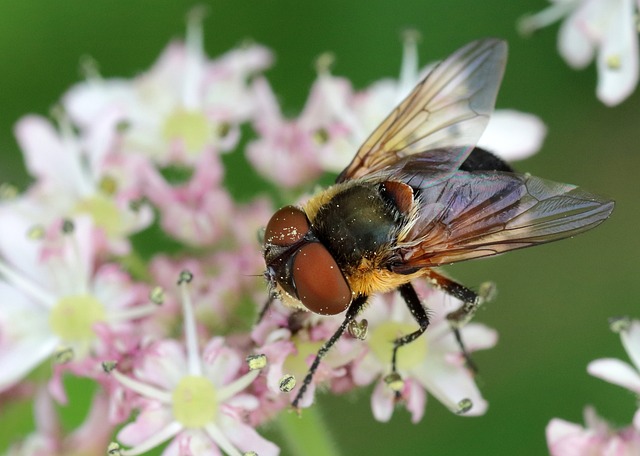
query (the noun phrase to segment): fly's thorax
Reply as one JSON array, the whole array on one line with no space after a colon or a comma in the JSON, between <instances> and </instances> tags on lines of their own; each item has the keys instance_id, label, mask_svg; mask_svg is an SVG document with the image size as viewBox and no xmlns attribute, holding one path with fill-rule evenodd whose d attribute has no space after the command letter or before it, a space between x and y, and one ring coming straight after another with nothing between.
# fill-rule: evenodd
<instances>
[{"instance_id":1,"label":"fly's thorax","mask_svg":"<svg viewBox=\"0 0 640 456\"><path fill-rule=\"evenodd\" d=\"M309 201L313 214L310 219L315 235L333 256L340 267L347 275L361 267L363 261L367 261L372 268L385 268L392 255L397 236L406 222L406 217L398 208L393 197L394 193L386 190L383 182L353 182L346 185L340 184L330 188L326 197L321 195Z\"/></svg>"}]
</instances>

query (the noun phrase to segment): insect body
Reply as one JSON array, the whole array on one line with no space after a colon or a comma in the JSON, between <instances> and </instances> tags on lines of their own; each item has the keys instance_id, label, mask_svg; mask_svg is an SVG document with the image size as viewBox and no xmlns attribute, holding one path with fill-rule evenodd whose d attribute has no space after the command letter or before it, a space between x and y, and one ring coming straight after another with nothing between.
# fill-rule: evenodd
<instances>
[{"instance_id":1,"label":"insect body","mask_svg":"<svg viewBox=\"0 0 640 456\"><path fill-rule=\"evenodd\" d=\"M465 354L459 331L481 302L478 294L442 275L434 268L459 261L483 257L568 237L592 228L606 219L613 209L614 203L567 184L562 184L515 172L499 158L475 146L487 123L494 104L506 60L506 44L500 40L487 39L469 43L435 67L382 123L362 146L349 166L338 176L336 184L313 197L302 207L287 206L276 212L267 225L263 249L267 269L265 274L273 293L287 305L325 315L334 315L346 311L344 323L320 350L292 405L297 406L321 359L354 320L371 294L399 290L420 329L394 340L392 370L395 374L397 349L422 335L429 323L428 315L410 282L419 277L426 277L431 283L463 301L461 309L449 315L454 332Z\"/></svg>"}]
</instances>

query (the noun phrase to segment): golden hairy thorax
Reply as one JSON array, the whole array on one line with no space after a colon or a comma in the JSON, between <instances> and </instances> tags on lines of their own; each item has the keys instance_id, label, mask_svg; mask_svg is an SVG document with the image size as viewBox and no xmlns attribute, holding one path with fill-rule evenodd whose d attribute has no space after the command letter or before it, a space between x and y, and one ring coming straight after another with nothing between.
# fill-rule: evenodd
<instances>
[{"instance_id":1,"label":"golden hairy thorax","mask_svg":"<svg viewBox=\"0 0 640 456\"><path fill-rule=\"evenodd\" d=\"M355 180L334 185L318 193L308 200L302 207L311 223L316 229L327 229L319 219L319 212L328 205L333 205L335 211L339 211L343 207L336 207L336 201L340 200L345 194L362 193L355 187L369 187L376 190L371 190L369 196L374 200L371 204L373 209L367 213L375 216L382 214L380 224L383 228L379 232L384 233L390 238L390 242L381 244L373 251L368 251L362 256L352 256L347 260L342 262L341 269L350 287L354 297L360 294L367 295L392 291L418 277L425 275L425 271L417 271L411 274L397 274L388 269L389 259L393 254L393 248L398 235L406 232L412 224L410 220L414 218L417 208L413 207L413 200L408 205L408 216L402 224L390 223L389 218L398 217L398 213L394 209L391 214L388 208L381 209L381 201L377 186L383 182L363 182L359 180ZM351 245L342 245L341 249L351 250L360 247L357 240ZM348 210L342 214L344 218L349 218L352 214ZM344 205L349 205L352 200L343 198ZM361 205L369 205L369 199L365 198ZM336 217L338 224L343 220ZM357 204L356 209L360 210L361 206ZM371 226L377 226L375 220Z\"/></svg>"}]
</instances>

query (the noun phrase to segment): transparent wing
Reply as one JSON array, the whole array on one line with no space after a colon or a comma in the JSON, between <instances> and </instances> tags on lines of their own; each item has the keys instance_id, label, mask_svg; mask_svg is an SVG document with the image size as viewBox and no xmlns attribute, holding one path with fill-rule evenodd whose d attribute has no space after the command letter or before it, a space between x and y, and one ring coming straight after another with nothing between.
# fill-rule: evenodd
<instances>
[{"instance_id":1,"label":"transparent wing","mask_svg":"<svg viewBox=\"0 0 640 456\"><path fill-rule=\"evenodd\" d=\"M392 269L400 273L412 271L417 268L437 266L475 258L489 256L508 251L566 238L593 228L608 218L614 207L613 201L592 194L572 185L553 182L531 176L497 172L487 173L473 173L457 172L433 185L431 177L425 177L418 174L407 175L402 180L415 188L429 188L419 194L420 211L416 222L411 229L402 235L397 246L401 261Z\"/></svg>"},{"instance_id":2,"label":"transparent wing","mask_svg":"<svg viewBox=\"0 0 640 456\"><path fill-rule=\"evenodd\" d=\"M497 39L485 39L473 42L461 48L438 65L425 77L399 106L392 112L363 144L352 161L338 177L337 182L358 178L381 170L407 156L420 153L424 160L429 160L434 172L445 172L457 169L481 136L492 112L506 61L507 47L505 42Z\"/></svg>"}]
</instances>

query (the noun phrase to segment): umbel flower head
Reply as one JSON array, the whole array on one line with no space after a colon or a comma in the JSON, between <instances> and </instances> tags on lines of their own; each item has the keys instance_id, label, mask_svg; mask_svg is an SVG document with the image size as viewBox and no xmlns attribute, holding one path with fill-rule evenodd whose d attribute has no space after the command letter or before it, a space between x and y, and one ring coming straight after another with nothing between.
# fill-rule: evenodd
<instances>
[{"instance_id":1,"label":"umbel flower head","mask_svg":"<svg viewBox=\"0 0 640 456\"><path fill-rule=\"evenodd\" d=\"M212 59L204 52L200 18L191 15L186 40L170 43L150 69L132 78L107 78L92 72L64 94L52 121L37 114L19 120L15 129L33 184L16 196L4 185L0 205L0 388L0 401L9 401L15 391L33 398L38 418L36 432L11 448L34 456L41 447L51 454L105 454L104 442L111 439L110 454L137 455L165 444L164 455L278 455L279 447L259 435L258 428L286 411L319 347L340 325L341 317L324 317L293 311L275 301L256 326L257 315L269 296L261 275L264 264L256 234L280 203L304 199L315 177L339 170L380 120L430 66L419 72L415 39L406 41L400 79L385 79L356 90L347 78L333 75L325 57L319 63L306 105L299 115L287 118L263 72L272 63L271 51L257 44L244 45ZM404 404L416 423L424 414L428 394L456 413L482 415L488 407L459 353L443 316L459 303L416 283L423 299L433 310L433 326L422 339L399 352L398 368L405 382L388 387L390 337L409 330L410 316L393 295L380 296L370 303L370 336L345 334L321 363L300 407L310 407L320 392L339 394L375 384L371 403L375 419L389 421L396 403ZM488 129L482 145L510 160L535 152L544 137L544 125L532 115L506 111ZM90 379L97 390L84 426L69 434L52 430L60 420L52 401L76 405L74 389L62 387L68 377ZM268 191L239 198L230 189L239 187L226 170L222 154L243 154ZM470 352L492 347L498 338L493 330L473 322L460 330ZM513 140L514 124L523 131L518 142ZM96 416L102 416L104 427L96 431Z\"/></svg>"}]
</instances>

